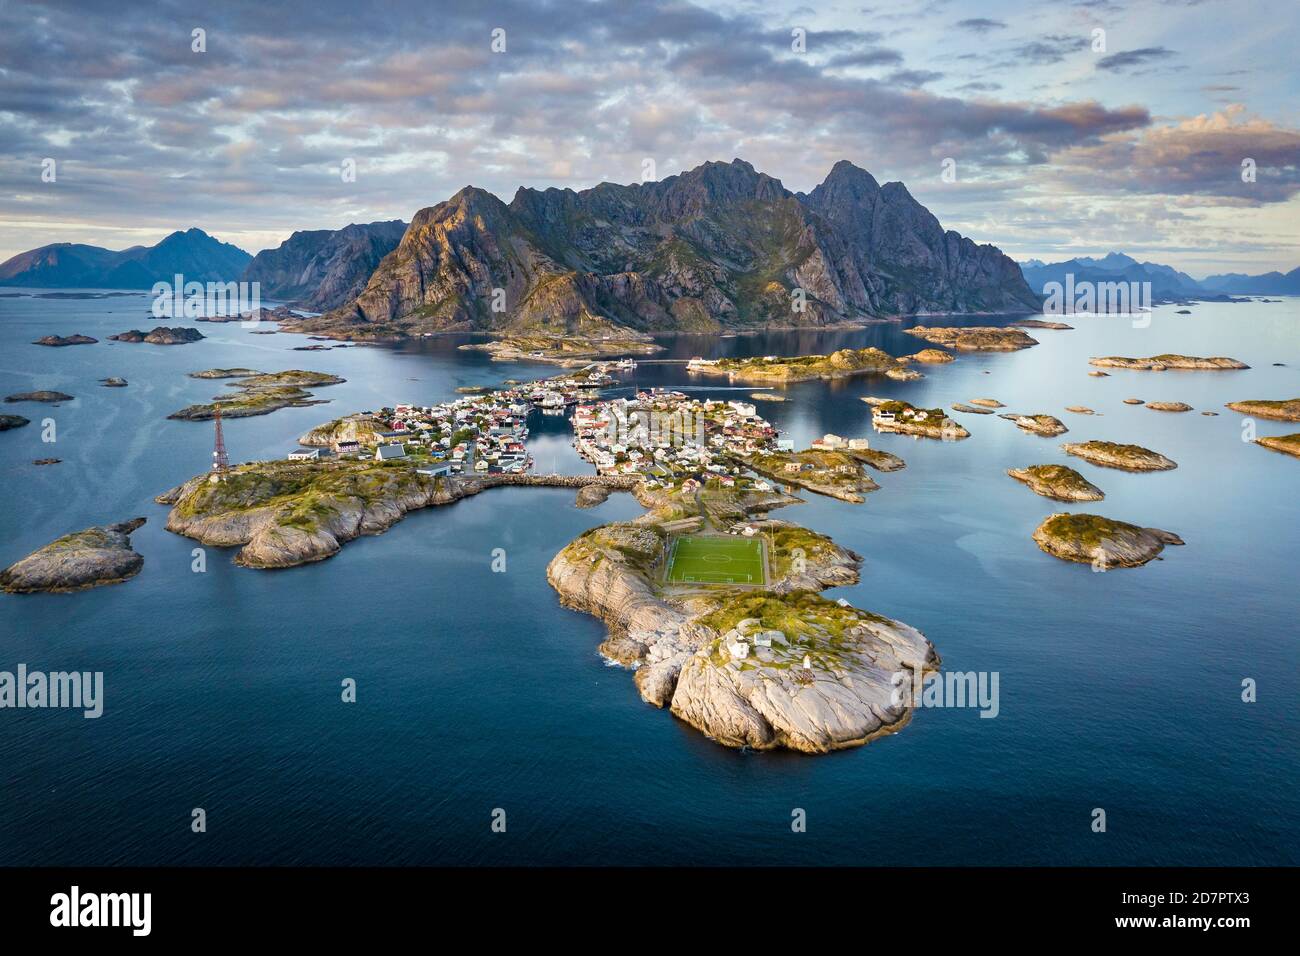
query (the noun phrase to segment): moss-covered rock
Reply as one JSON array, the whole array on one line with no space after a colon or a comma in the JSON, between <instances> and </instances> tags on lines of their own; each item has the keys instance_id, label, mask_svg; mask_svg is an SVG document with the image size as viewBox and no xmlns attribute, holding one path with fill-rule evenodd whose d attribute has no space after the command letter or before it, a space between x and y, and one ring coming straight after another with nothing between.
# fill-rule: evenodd
<instances>
[{"instance_id":1,"label":"moss-covered rock","mask_svg":"<svg viewBox=\"0 0 1300 956\"><path fill-rule=\"evenodd\" d=\"M1037 494L1060 501L1096 501L1104 499L1104 493L1075 470L1067 466L1056 464L1032 465L1022 469L1009 469L1006 474L1024 483Z\"/></svg>"},{"instance_id":2,"label":"moss-covered rock","mask_svg":"<svg viewBox=\"0 0 1300 956\"><path fill-rule=\"evenodd\" d=\"M1057 513L1044 519L1032 536L1042 550L1064 560L1091 564L1101 570L1116 567L1133 567L1142 565L1157 557L1166 545L1184 545L1183 540L1173 533L1153 528L1146 528L1092 514Z\"/></svg>"}]
</instances>

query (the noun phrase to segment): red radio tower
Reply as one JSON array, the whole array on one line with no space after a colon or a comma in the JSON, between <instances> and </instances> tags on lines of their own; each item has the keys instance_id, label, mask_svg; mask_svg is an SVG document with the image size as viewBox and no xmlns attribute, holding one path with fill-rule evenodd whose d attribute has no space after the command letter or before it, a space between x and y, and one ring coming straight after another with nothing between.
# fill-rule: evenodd
<instances>
[{"instance_id":1,"label":"red radio tower","mask_svg":"<svg viewBox=\"0 0 1300 956\"><path fill-rule=\"evenodd\" d=\"M229 470L229 461L224 441L220 408L219 402L214 408L215 440L212 469L217 475L224 476Z\"/></svg>"}]
</instances>

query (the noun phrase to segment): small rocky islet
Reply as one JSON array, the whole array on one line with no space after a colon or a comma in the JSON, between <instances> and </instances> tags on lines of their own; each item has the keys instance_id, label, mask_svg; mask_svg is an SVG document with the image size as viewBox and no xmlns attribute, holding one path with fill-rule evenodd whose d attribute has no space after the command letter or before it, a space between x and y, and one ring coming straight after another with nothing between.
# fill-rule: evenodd
<instances>
[{"instance_id":1,"label":"small rocky islet","mask_svg":"<svg viewBox=\"0 0 1300 956\"><path fill-rule=\"evenodd\" d=\"M510 334L490 342L458 345L459 350L487 352L495 361L525 361L544 362L567 367L579 367L593 360L632 356L649 356L663 351L663 347L645 337L639 337L625 330L619 330L617 334L603 336L591 335Z\"/></svg>"},{"instance_id":2,"label":"small rocky islet","mask_svg":"<svg viewBox=\"0 0 1300 956\"><path fill-rule=\"evenodd\" d=\"M74 400L74 396L63 392L50 390L39 390L13 394L5 397L4 402L9 403L35 402L40 403L59 403Z\"/></svg>"},{"instance_id":3,"label":"small rocky islet","mask_svg":"<svg viewBox=\"0 0 1300 956\"><path fill-rule=\"evenodd\" d=\"M30 420L20 415L0 414L0 432L22 427L30 424Z\"/></svg>"},{"instance_id":4,"label":"small rocky islet","mask_svg":"<svg viewBox=\"0 0 1300 956\"><path fill-rule=\"evenodd\" d=\"M112 341L137 344L171 345L188 344L204 339L204 335L195 328L158 326L147 332L135 329L109 336Z\"/></svg>"},{"instance_id":5,"label":"small rocky islet","mask_svg":"<svg viewBox=\"0 0 1300 956\"><path fill-rule=\"evenodd\" d=\"M51 347L63 347L79 345L97 344L98 340L92 337L80 334L74 334L70 336L46 335L34 341L33 344Z\"/></svg>"},{"instance_id":6,"label":"small rocky islet","mask_svg":"<svg viewBox=\"0 0 1300 956\"><path fill-rule=\"evenodd\" d=\"M755 384L774 383L792 383L815 380L832 380L870 374L885 375L895 371L906 372L906 360L897 358L878 348L870 347L859 349L842 349L831 353L789 357L771 356L748 358L692 359L687 366L688 373L712 376L724 376L733 381ZM918 372L912 377L921 377Z\"/></svg>"},{"instance_id":7,"label":"small rocky islet","mask_svg":"<svg viewBox=\"0 0 1300 956\"><path fill-rule=\"evenodd\" d=\"M58 538L0 572L0 588L11 593L68 592L122 582L136 575L143 565L144 558L131 547L130 535L147 521L143 516L128 521L100 527L93 527Z\"/></svg>"},{"instance_id":8,"label":"small rocky islet","mask_svg":"<svg viewBox=\"0 0 1300 956\"><path fill-rule=\"evenodd\" d=\"M1109 367L1133 370L1158 371L1173 370L1249 370L1249 366L1235 359L1226 357L1206 357L1189 356L1169 353L1143 358L1137 358L1118 356L1094 357L1089 360L1090 365L1104 368Z\"/></svg>"},{"instance_id":9,"label":"small rocky islet","mask_svg":"<svg viewBox=\"0 0 1300 956\"><path fill-rule=\"evenodd\" d=\"M1083 459L1095 465L1135 472L1171 470L1177 468L1177 464L1163 455L1138 445L1093 440L1080 443L1067 443L1060 446L1066 453Z\"/></svg>"},{"instance_id":10,"label":"small rocky islet","mask_svg":"<svg viewBox=\"0 0 1300 956\"><path fill-rule=\"evenodd\" d=\"M191 405L171 414L167 418L192 421L205 421L213 418L219 405L223 417L239 418L263 415L288 407L303 407L326 403L324 399L317 399L306 389L344 383L345 379L331 374L301 370L290 370L273 373L263 373L250 369L236 368L232 369L213 369L190 373L191 377L202 379L232 379L231 386L238 390L229 394L214 396L212 403Z\"/></svg>"},{"instance_id":11,"label":"small rocky islet","mask_svg":"<svg viewBox=\"0 0 1300 956\"><path fill-rule=\"evenodd\" d=\"M962 351L1016 351L1040 344L1020 328L1012 327L935 327L917 326L903 331L934 344L946 346Z\"/></svg>"},{"instance_id":12,"label":"small rocky islet","mask_svg":"<svg viewBox=\"0 0 1300 956\"><path fill-rule=\"evenodd\" d=\"M1183 545L1184 541L1177 535L1157 528L1146 528L1097 515L1076 513L1057 513L1046 518L1033 533L1033 538L1042 550L1062 560L1090 564L1099 569L1140 566L1158 557L1167 545Z\"/></svg>"},{"instance_id":13,"label":"small rocky islet","mask_svg":"<svg viewBox=\"0 0 1300 956\"><path fill-rule=\"evenodd\" d=\"M1055 437L1068 431L1067 427L1056 417L1041 413L1028 415L1024 414L1009 413L998 416L1011 421L1024 431L1044 437Z\"/></svg>"},{"instance_id":14,"label":"small rocky islet","mask_svg":"<svg viewBox=\"0 0 1300 956\"><path fill-rule=\"evenodd\" d=\"M1034 493L1056 500L1068 502L1083 501L1097 501L1105 499L1104 492L1071 467L1057 464L1031 465L1021 469L1008 469L1007 475L1026 484Z\"/></svg>"}]
</instances>

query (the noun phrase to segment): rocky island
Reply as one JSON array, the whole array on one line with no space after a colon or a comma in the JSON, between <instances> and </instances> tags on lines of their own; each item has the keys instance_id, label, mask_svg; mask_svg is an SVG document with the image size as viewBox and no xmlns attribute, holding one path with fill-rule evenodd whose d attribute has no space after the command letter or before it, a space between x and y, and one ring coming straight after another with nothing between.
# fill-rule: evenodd
<instances>
[{"instance_id":1,"label":"rocky island","mask_svg":"<svg viewBox=\"0 0 1300 956\"><path fill-rule=\"evenodd\" d=\"M73 400L74 396L59 391L43 390L13 394L8 396L3 400L7 403L33 402L46 403L56 403Z\"/></svg>"},{"instance_id":2,"label":"rocky island","mask_svg":"<svg viewBox=\"0 0 1300 956\"><path fill-rule=\"evenodd\" d=\"M458 346L459 350L487 352L495 361L530 361L551 363L566 367L577 367L596 360L628 356L647 356L663 351L663 347L644 337L638 337L624 329L618 336L606 337L561 336L538 334L515 334L487 343L471 343Z\"/></svg>"},{"instance_id":3,"label":"rocky island","mask_svg":"<svg viewBox=\"0 0 1300 956\"><path fill-rule=\"evenodd\" d=\"M930 364L946 364L955 361L955 356L948 352L939 349L927 348L919 351L907 357L913 361Z\"/></svg>"},{"instance_id":4,"label":"rocky island","mask_svg":"<svg viewBox=\"0 0 1300 956\"><path fill-rule=\"evenodd\" d=\"M688 372L708 375L725 376L733 381L751 383L792 383L817 379L828 380L871 374L883 375L900 367L900 360L877 348L872 347L860 349L842 349L828 355L818 354L794 357L771 356L750 358L693 359L687 366Z\"/></svg>"},{"instance_id":5,"label":"rocky island","mask_svg":"<svg viewBox=\"0 0 1300 956\"><path fill-rule=\"evenodd\" d=\"M873 405L872 427L880 431L915 435L948 441L968 438L970 434L965 428L949 418L941 408L931 409L917 408L906 402L894 400L881 401L866 396L863 400Z\"/></svg>"},{"instance_id":6,"label":"rocky island","mask_svg":"<svg viewBox=\"0 0 1300 956\"><path fill-rule=\"evenodd\" d=\"M1193 410L1191 405L1182 402L1172 401L1155 401L1146 403L1145 407L1151 410L1166 412L1185 412Z\"/></svg>"},{"instance_id":7,"label":"rocky island","mask_svg":"<svg viewBox=\"0 0 1300 956\"><path fill-rule=\"evenodd\" d=\"M759 452L744 458L743 464L753 471L784 484L800 487L816 493L853 503L862 503L865 499L862 495L879 489L879 485L864 472L862 463L846 451L814 449L794 452Z\"/></svg>"},{"instance_id":8,"label":"rocky island","mask_svg":"<svg viewBox=\"0 0 1300 956\"><path fill-rule=\"evenodd\" d=\"M1286 400L1245 400L1228 403L1226 407L1245 415L1283 421L1295 422L1300 421L1300 398Z\"/></svg>"},{"instance_id":9,"label":"rocky island","mask_svg":"<svg viewBox=\"0 0 1300 956\"><path fill-rule=\"evenodd\" d=\"M171 419L198 421L210 420L219 405L224 418L237 418L263 415L288 407L303 407L325 403L326 400L316 399L305 389L344 383L344 379L327 373L299 370L291 370L274 373L260 373L244 369L215 369L190 374L197 378L232 378L231 386L239 392L215 396L210 404L191 405L167 416Z\"/></svg>"},{"instance_id":10,"label":"rocky island","mask_svg":"<svg viewBox=\"0 0 1300 956\"><path fill-rule=\"evenodd\" d=\"M1067 427L1058 419L1048 414L1039 414L1027 415L1010 413L1001 415L1000 417L1014 422L1022 430L1044 437L1055 437L1068 431Z\"/></svg>"},{"instance_id":11,"label":"rocky island","mask_svg":"<svg viewBox=\"0 0 1300 956\"><path fill-rule=\"evenodd\" d=\"M1040 344L1020 328L1012 327L933 327L917 326L903 331L932 343L951 347L961 351L1016 351Z\"/></svg>"},{"instance_id":12,"label":"rocky island","mask_svg":"<svg viewBox=\"0 0 1300 956\"><path fill-rule=\"evenodd\" d=\"M1140 566L1156 558L1167 545L1183 545L1184 541L1173 533L1153 528L1145 528L1096 515L1059 513L1046 518L1034 532L1033 537L1043 551L1063 560L1091 564L1099 568Z\"/></svg>"},{"instance_id":13,"label":"rocky island","mask_svg":"<svg viewBox=\"0 0 1300 956\"><path fill-rule=\"evenodd\" d=\"M140 344L171 345L186 344L198 341L206 337L195 328L158 326L147 333L136 329L110 336L110 340L122 342Z\"/></svg>"},{"instance_id":14,"label":"rocky island","mask_svg":"<svg viewBox=\"0 0 1300 956\"><path fill-rule=\"evenodd\" d=\"M1081 443L1066 443L1060 447L1069 454L1076 456L1096 465L1134 472L1169 470L1176 468L1177 464L1161 454L1137 445L1094 440Z\"/></svg>"},{"instance_id":15,"label":"rocky island","mask_svg":"<svg viewBox=\"0 0 1300 956\"><path fill-rule=\"evenodd\" d=\"M1075 470L1065 465L1046 464L1030 466L1022 469L1008 469L1007 475L1026 484L1035 494L1065 502L1104 500L1104 493Z\"/></svg>"},{"instance_id":16,"label":"rocky island","mask_svg":"<svg viewBox=\"0 0 1300 956\"><path fill-rule=\"evenodd\" d=\"M636 687L645 701L670 712L723 745L764 750L782 747L812 754L857 746L903 725L910 716L911 697L895 693L895 674L936 670L940 659L924 635L904 623L819 597L817 590L857 580L860 558L820 535L781 521L755 520L750 525L770 539L768 587L756 590L666 584L658 570L672 538L671 522L698 511L690 494L642 491L637 496L652 511L636 521L600 526L575 539L552 560L546 575L565 605L602 618L611 632L600 649L607 658L634 669ZM774 501L737 496L738 509L767 511Z\"/></svg>"},{"instance_id":17,"label":"rocky island","mask_svg":"<svg viewBox=\"0 0 1300 956\"><path fill-rule=\"evenodd\" d=\"M33 344L54 347L63 347L87 344L95 344L99 341L92 337L80 334L75 334L70 336L47 335L33 342Z\"/></svg>"},{"instance_id":18,"label":"rocky island","mask_svg":"<svg viewBox=\"0 0 1300 956\"><path fill-rule=\"evenodd\" d=\"M1163 371L1168 370L1247 370L1249 366L1234 359L1225 357L1212 357L1206 358L1173 354L1163 354L1145 358L1137 358L1114 356L1091 358L1088 364L1099 367L1111 367L1135 370Z\"/></svg>"},{"instance_id":19,"label":"rocky island","mask_svg":"<svg viewBox=\"0 0 1300 956\"><path fill-rule=\"evenodd\" d=\"M30 420L22 416L16 415L4 414L0 416L0 431L5 431L21 427L30 424Z\"/></svg>"},{"instance_id":20,"label":"rocky island","mask_svg":"<svg viewBox=\"0 0 1300 956\"><path fill-rule=\"evenodd\" d=\"M130 535L147 521L142 516L125 522L102 527L93 527L58 538L0 572L0 588L12 593L67 592L122 582L136 575L143 565L143 557L131 548Z\"/></svg>"}]
</instances>

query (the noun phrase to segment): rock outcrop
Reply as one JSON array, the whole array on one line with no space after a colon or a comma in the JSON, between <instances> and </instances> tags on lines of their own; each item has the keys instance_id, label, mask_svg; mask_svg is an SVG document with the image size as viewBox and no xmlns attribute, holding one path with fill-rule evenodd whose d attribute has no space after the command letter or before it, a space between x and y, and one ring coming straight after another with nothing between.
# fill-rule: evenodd
<instances>
[{"instance_id":1,"label":"rock outcrop","mask_svg":"<svg viewBox=\"0 0 1300 956\"><path fill-rule=\"evenodd\" d=\"M73 400L74 396L58 391L42 390L28 392L16 393L5 397L4 401L8 403L34 402L45 403L56 403Z\"/></svg>"},{"instance_id":2,"label":"rock outcrop","mask_svg":"<svg viewBox=\"0 0 1300 956\"><path fill-rule=\"evenodd\" d=\"M1054 464L1032 465L1022 469L1008 469L1007 475L1026 484L1033 492L1042 496L1065 502L1103 500L1105 496L1101 489L1086 479L1077 471L1067 466Z\"/></svg>"},{"instance_id":3,"label":"rock outcrop","mask_svg":"<svg viewBox=\"0 0 1300 956\"><path fill-rule=\"evenodd\" d=\"M4 414L0 416L0 431L5 431L21 427L30 424L30 420L22 416L15 415Z\"/></svg>"},{"instance_id":4,"label":"rock outcrop","mask_svg":"<svg viewBox=\"0 0 1300 956\"><path fill-rule=\"evenodd\" d=\"M1145 358L1137 358L1114 356L1091 358L1088 364L1099 367L1113 367L1134 370L1162 371L1171 369L1176 370L1247 370L1249 366L1234 359L1225 357L1212 357L1206 358L1173 354L1163 354Z\"/></svg>"},{"instance_id":5,"label":"rock outcrop","mask_svg":"<svg viewBox=\"0 0 1300 956\"><path fill-rule=\"evenodd\" d=\"M1033 537L1043 551L1064 560L1091 564L1100 569L1140 566L1157 557L1167 545L1183 545L1184 541L1173 533L1153 528L1146 528L1094 515L1059 513L1046 518L1035 531Z\"/></svg>"},{"instance_id":6,"label":"rock outcrop","mask_svg":"<svg viewBox=\"0 0 1300 956\"><path fill-rule=\"evenodd\" d=\"M1055 437L1068 431L1067 427L1058 419L1048 414L1035 414L1031 415L1015 414L1002 414L1002 418L1013 421L1022 430L1045 437Z\"/></svg>"},{"instance_id":7,"label":"rock outcrop","mask_svg":"<svg viewBox=\"0 0 1300 956\"><path fill-rule=\"evenodd\" d=\"M81 334L74 334L70 336L47 335L35 340L32 344L54 347L62 347L87 344L95 344L99 341L92 337Z\"/></svg>"},{"instance_id":8,"label":"rock outcrop","mask_svg":"<svg viewBox=\"0 0 1300 956\"><path fill-rule=\"evenodd\" d=\"M125 522L101 527L92 527L57 539L0 572L0 588L12 593L67 592L122 582L136 575L143 565L143 557L132 549L129 536L147 520L142 516Z\"/></svg>"},{"instance_id":9,"label":"rock outcrop","mask_svg":"<svg viewBox=\"0 0 1300 956\"><path fill-rule=\"evenodd\" d=\"M1134 472L1169 470L1176 468L1177 464L1169 458L1142 446L1093 440L1081 443L1066 443L1061 446L1064 451L1096 465Z\"/></svg>"},{"instance_id":10,"label":"rock outcrop","mask_svg":"<svg viewBox=\"0 0 1300 956\"><path fill-rule=\"evenodd\" d=\"M172 327L158 326L147 333L136 329L109 336L110 340L137 344L142 343L160 345L169 345L186 344L198 341L206 337L196 329L187 327Z\"/></svg>"},{"instance_id":11,"label":"rock outcrop","mask_svg":"<svg viewBox=\"0 0 1300 956\"><path fill-rule=\"evenodd\" d=\"M1037 341L1018 327L932 327L918 326L904 331L908 334L914 335L934 344L944 345L963 351L1015 351L1038 345Z\"/></svg>"},{"instance_id":12,"label":"rock outcrop","mask_svg":"<svg viewBox=\"0 0 1300 956\"><path fill-rule=\"evenodd\" d=\"M237 392L214 396L212 403L191 405L169 415L169 419L200 421L212 420L219 405L224 418L238 418L264 415L288 407L305 407L325 403L325 400L317 399L305 389L344 383L345 379L331 374L304 370L290 370L274 373L262 373L241 369L215 369L190 374L193 378L231 378L236 380L230 384Z\"/></svg>"}]
</instances>

